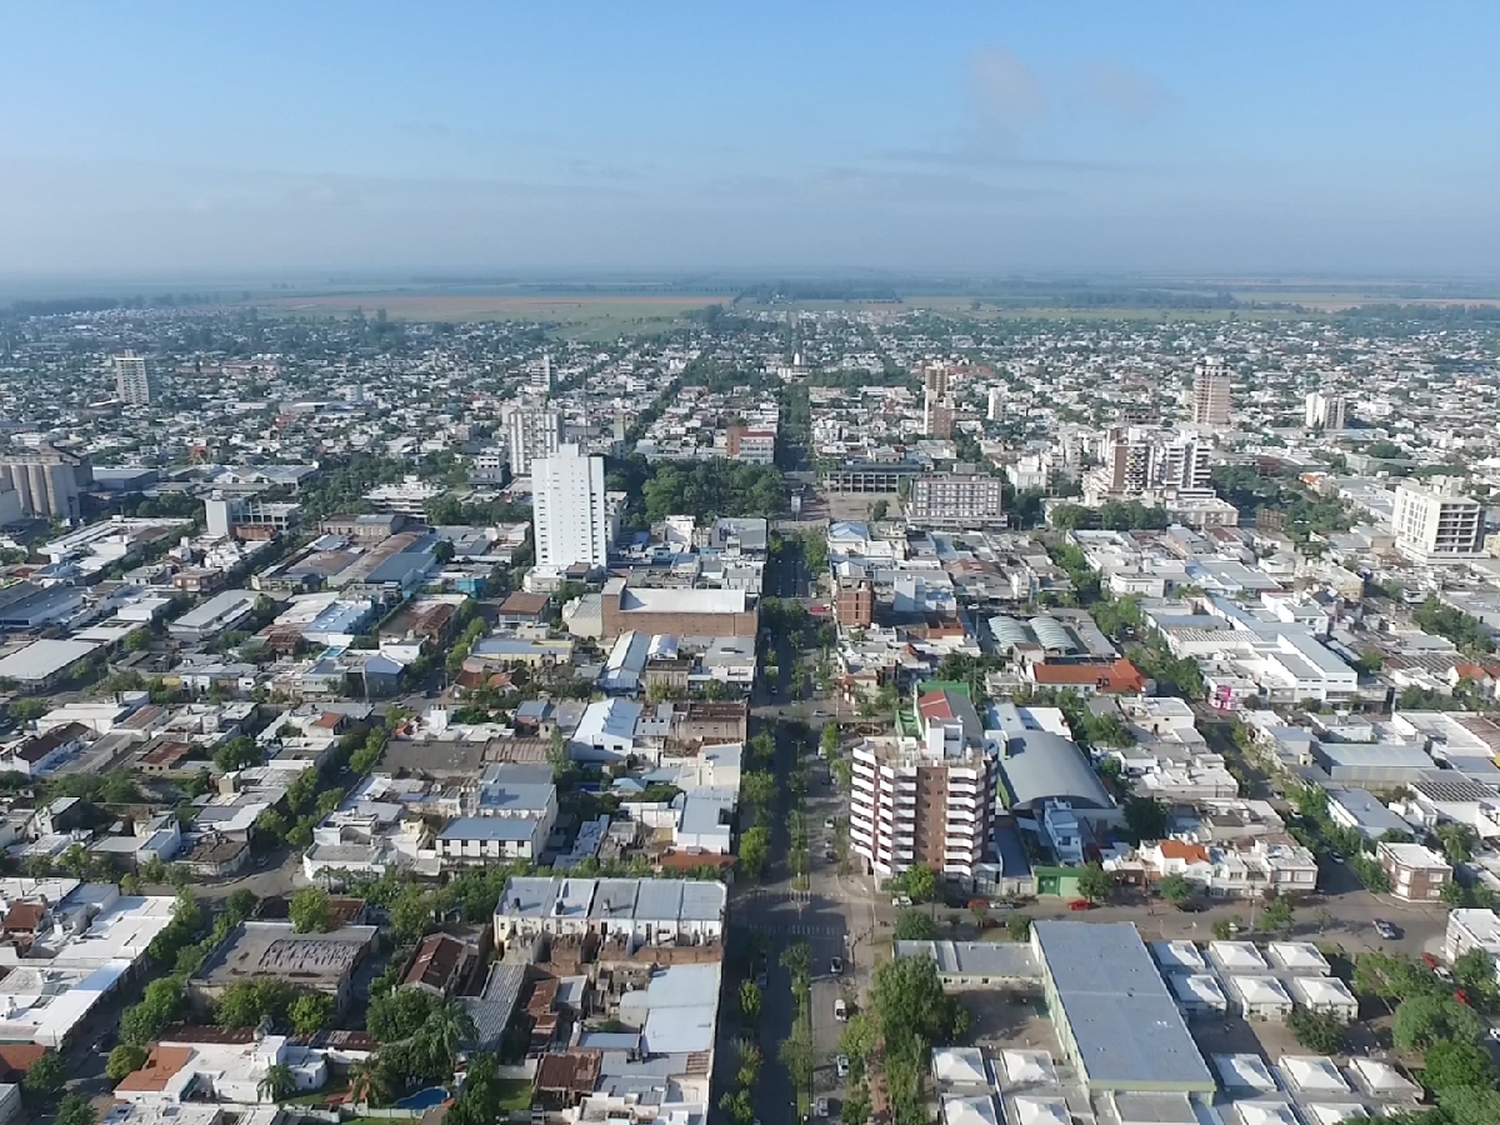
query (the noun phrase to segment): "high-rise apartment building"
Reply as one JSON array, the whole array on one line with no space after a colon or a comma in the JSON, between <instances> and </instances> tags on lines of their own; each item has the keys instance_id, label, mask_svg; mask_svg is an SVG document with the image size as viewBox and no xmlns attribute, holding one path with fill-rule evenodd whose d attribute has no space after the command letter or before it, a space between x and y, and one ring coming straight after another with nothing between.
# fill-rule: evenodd
<instances>
[{"instance_id":1,"label":"high-rise apartment building","mask_svg":"<svg viewBox=\"0 0 1500 1125\"><path fill-rule=\"evenodd\" d=\"M921 865L939 873L968 878L983 861L992 826L999 773L998 756L983 746L980 720L970 699L955 692L933 691L917 700L918 719L925 736L919 747L897 738L867 739L854 749L850 809L849 838L851 849L865 860L873 873L887 877Z\"/></svg>"},{"instance_id":2,"label":"high-rise apartment building","mask_svg":"<svg viewBox=\"0 0 1500 1125\"><path fill-rule=\"evenodd\" d=\"M1341 430L1345 428L1346 420L1346 401L1342 396L1326 394L1320 390L1307 394L1305 401L1305 428L1312 429Z\"/></svg>"},{"instance_id":3,"label":"high-rise apartment building","mask_svg":"<svg viewBox=\"0 0 1500 1125\"><path fill-rule=\"evenodd\" d=\"M1004 522L1002 478L976 473L945 473L923 476L913 482L908 504L907 519L916 524L931 526L979 527Z\"/></svg>"},{"instance_id":4,"label":"high-rise apartment building","mask_svg":"<svg viewBox=\"0 0 1500 1125\"><path fill-rule=\"evenodd\" d=\"M538 563L542 566L563 568L584 563L591 568L603 568L607 563L611 537L604 476L604 459L599 456L584 456L577 445L562 445L554 455L536 459L531 466L533 489L533 519Z\"/></svg>"},{"instance_id":5,"label":"high-rise apartment building","mask_svg":"<svg viewBox=\"0 0 1500 1125\"><path fill-rule=\"evenodd\" d=\"M924 391L937 399L947 394L950 386L950 370L946 364L930 364L923 369Z\"/></svg>"},{"instance_id":6,"label":"high-rise apartment building","mask_svg":"<svg viewBox=\"0 0 1500 1125\"><path fill-rule=\"evenodd\" d=\"M507 422L507 429L511 473L516 477L531 474L534 460L555 455L561 446L564 430L563 416L559 410L542 406L521 406L512 411Z\"/></svg>"},{"instance_id":7,"label":"high-rise apartment building","mask_svg":"<svg viewBox=\"0 0 1500 1125\"><path fill-rule=\"evenodd\" d=\"M924 432L932 437L946 440L952 437L955 418L955 409L951 400L929 389L924 397Z\"/></svg>"},{"instance_id":8,"label":"high-rise apartment building","mask_svg":"<svg viewBox=\"0 0 1500 1125\"><path fill-rule=\"evenodd\" d=\"M994 422L1002 421L1004 417L1005 393L1003 388L996 387L989 390L987 398L987 420Z\"/></svg>"},{"instance_id":9,"label":"high-rise apartment building","mask_svg":"<svg viewBox=\"0 0 1500 1125\"><path fill-rule=\"evenodd\" d=\"M1231 405L1231 383L1230 374L1219 357L1209 357L1195 368L1191 405L1191 420L1195 425L1220 427L1228 425Z\"/></svg>"},{"instance_id":10,"label":"high-rise apartment building","mask_svg":"<svg viewBox=\"0 0 1500 1125\"><path fill-rule=\"evenodd\" d=\"M553 378L550 354L544 353L540 366L532 371L529 382L532 390L542 396L548 395L552 391Z\"/></svg>"},{"instance_id":11,"label":"high-rise apartment building","mask_svg":"<svg viewBox=\"0 0 1500 1125\"><path fill-rule=\"evenodd\" d=\"M1392 521L1398 550L1417 559L1434 560L1474 556L1483 553L1484 507L1474 498L1440 491L1419 485L1402 483L1396 489Z\"/></svg>"},{"instance_id":12,"label":"high-rise apartment building","mask_svg":"<svg viewBox=\"0 0 1500 1125\"><path fill-rule=\"evenodd\" d=\"M1151 477L1154 486L1181 491L1207 489L1211 487L1209 458L1211 447L1207 442L1191 438L1180 437L1172 441L1153 445L1151 451L1152 456Z\"/></svg>"},{"instance_id":13,"label":"high-rise apartment building","mask_svg":"<svg viewBox=\"0 0 1500 1125\"><path fill-rule=\"evenodd\" d=\"M139 405L149 404L152 398L152 390L145 358L132 351L127 351L112 358L116 382L116 394L121 401L128 404Z\"/></svg>"}]
</instances>

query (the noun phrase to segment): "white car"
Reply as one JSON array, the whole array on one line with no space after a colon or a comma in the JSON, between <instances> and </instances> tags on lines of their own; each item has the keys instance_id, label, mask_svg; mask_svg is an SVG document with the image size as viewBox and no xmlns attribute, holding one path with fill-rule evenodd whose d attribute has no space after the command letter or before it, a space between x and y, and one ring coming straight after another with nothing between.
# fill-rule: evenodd
<instances>
[{"instance_id":1,"label":"white car","mask_svg":"<svg viewBox=\"0 0 1500 1125\"><path fill-rule=\"evenodd\" d=\"M901 907L908 907L912 906L912 900L909 895L904 894L900 894L893 897L892 904Z\"/></svg>"},{"instance_id":2,"label":"white car","mask_svg":"<svg viewBox=\"0 0 1500 1125\"><path fill-rule=\"evenodd\" d=\"M815 1104L815 1115L820 1118L825 1118L829 1117L830 1111L829 1103L827 1098L818 1098Z\"/></svg>"},{"instance_id":3,"label":"white car","mask_svg":"<svg viewBox=\"0 0 1500 1125\"><path fill-rule=\"evenodd\" d=\"M1496 1041L1500 1041L1500 1027L1492 1027L1488 1029L1488 1034L1489 1038Z\"/></svg>"},{"instance_id":4,"label":"white car","mask_svg":"<svg viewBox=\"0 0 1500 1125\"><path fill-rule=\"evenodd\" d=\"M836 1058L836 1070L837 1076L841 1079L847 1078L850 1072L850 1059L845 1055L839 1054ZM1500 1029L1492 1029L1492 1037L1496 1032L1500 1032Z\"/></svg>"},{"instance_id":5,"label":"white car","mask_svg":"<svg viewBox=\"0 0 1500 1125\"><path fill-rule=\"evenodd\" d=\"M841 997L835 1001L834 1010L834 1014L837 1021L844 1022L848 1021L848 1011L846 1003Z\"/></svg>"}]
</instances>

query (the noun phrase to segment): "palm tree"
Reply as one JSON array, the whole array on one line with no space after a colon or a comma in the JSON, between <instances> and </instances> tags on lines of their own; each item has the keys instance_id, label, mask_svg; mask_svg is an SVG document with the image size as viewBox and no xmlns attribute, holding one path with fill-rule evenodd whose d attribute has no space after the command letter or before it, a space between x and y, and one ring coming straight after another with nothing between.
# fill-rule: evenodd
<instances>
[{"instance_id":1,"label":"palm tree","mask_svg":"<svg viewBox=\"0 0 1500 1125\"><path fill-rule=\"evenodd\" d=\"M366 1058L355 1063L351 1069L351 1079L350 1094L353 1101L374 1105L388 1100L390 1091L386 1073L382 1067L379 1055L371 1054Z\"/></svg>"},{"instance_id":2,"label":"palm tree","mask_svg":"<svg viewBox=\"0 0 1500 1125\"><path fill-rule=\"evenodd\" d=\"M424 1021L415 1038L422 1040L438 1059L445 1060L445 1066L450 1067L463 1044L474 1039L477 1033L474 1023L467 1010L450 1000L433 1011Z\"/></svg>"},{"instance_id":3,"label":"palm tree","mask_svg":"<svg viewBox=\"0 0 1500 1125\"><path fill-rule=\"evenodd\" d=\"M270 1066L256 1088L261 1101L283 1102L296 1094L297 1087L296 1079L290 1068L284 1064L277 1063Z\"/></svg>"}]
</instances>

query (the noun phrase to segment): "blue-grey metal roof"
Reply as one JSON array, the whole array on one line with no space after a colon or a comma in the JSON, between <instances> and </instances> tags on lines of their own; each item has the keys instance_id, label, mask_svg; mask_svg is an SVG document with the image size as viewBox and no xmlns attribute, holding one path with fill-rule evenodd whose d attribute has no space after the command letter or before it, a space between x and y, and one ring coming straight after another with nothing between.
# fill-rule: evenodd
<instances>
[{"instance_id":1,"label":"blue-grey metal roof","mask_svg":"<svg viewBox=\"0 0 1500 1125\"><path fill-rule=\"evenodd\" d=\"M643 880L639 886L636 908L636 917L650 921L669 920L675 921L680 917L684 883L677 880Z\"/></svg>"},{"instance_id":2,"label":"blue-grey metal roof","mask_svg":"<svg viewBox=\"0 0 1500 1125\"><path fill-rule=\"evenodd\" d=\"M1180 1012L1133 923L1034 922L1032 931L1060 1006L1062 1018L1066 1020L1083 1074L1092 1089L1181 1090L1213 1092L1217 1085L1190 1034Z\"/></svg>"},{"instance_id":3,"label":"blue-grey metal roof","mask_svg":"<svg viewBox=\"0 0 1500 1125\"><path fill-rule=\"evenodd\" d=\"M520 962L498 961L491 965L482 993L478 996L463 997L462 1002L475 1024L477 1046L483 1050L493 1050L499 1043L517 1004L526 975L527 966Z\"/></svg>"},{"instance_id":4,"label":"blue-grey metal roof","mask_svg":"<svg viewBox=\"0 0 1500 1125\"><path fill-rule=\"evenodd\" d=\"M530 840L536 831L537 820L529 817L493 817L458 818L450 822L439 835L440 840L478 840L521 841Z\"/></svg>"},{"instance_id":5,"label":"blue-grey metal roof","mask_svg":"<svg viewBox=\"0 0 1500 1125\"><path fill-rule=\"evenodd\" d=\"M1027 730L1008 735L999 763L1012 807L1034 807L1044 799L1066 799L1080 808L1110 809L1113 804L1101 780L1080 748L1070 740L1046 731Z\"/></svg>"}]
</instances>

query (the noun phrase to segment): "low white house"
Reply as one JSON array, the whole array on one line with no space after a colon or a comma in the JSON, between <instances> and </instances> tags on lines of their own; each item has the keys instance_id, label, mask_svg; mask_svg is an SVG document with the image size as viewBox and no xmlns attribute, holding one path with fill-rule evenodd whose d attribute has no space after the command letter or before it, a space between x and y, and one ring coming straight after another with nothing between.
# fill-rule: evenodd
<instances>
[{"instance_id":1,"label":"low white house","mask_svg":"<svg viewBox=\"0 0 1500 1125\"><path fill-rule=\"evenodd\" d=\"M1313 1011L1330 1013L1347 1022L1353 1020L1358 1014L1358 1000L1342 981L1332 977L1297 977L1290 982L1291 992L1298 1005Z\"/></svg>"},{"instance_id":2,"label":"low white house","mask_svg":"<svg viewBox=\"0 0 1500 1125\"><path fill-rule=\"evenodd\" d=\"M1196 973L1173 973L1167 979L1179 1007L1187 1016L1208 1016L1223 1015L1228 1009L1228 999L1217 977L1209 972Z\"/></svg>"},{"instance_id":3,"label":"low white house","mask_svg":"<svg viewBox=\"0 0 1500 1125\"><path fill-rule=\"evenodd\" d=\"M1284 1020L1293 1010L1294 1002L1286 987L1275 976L1260 976L1239 975L1225 977L1225 988L1233 999L1234 1007L1248 1019L1271 1020Z\"/></svg>"}]
</instances>

